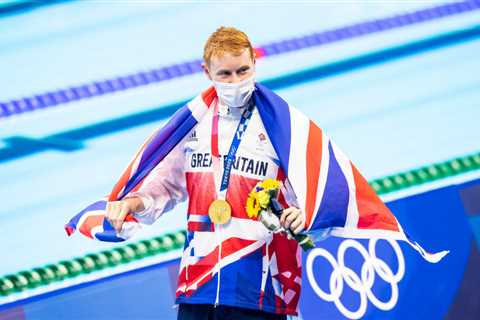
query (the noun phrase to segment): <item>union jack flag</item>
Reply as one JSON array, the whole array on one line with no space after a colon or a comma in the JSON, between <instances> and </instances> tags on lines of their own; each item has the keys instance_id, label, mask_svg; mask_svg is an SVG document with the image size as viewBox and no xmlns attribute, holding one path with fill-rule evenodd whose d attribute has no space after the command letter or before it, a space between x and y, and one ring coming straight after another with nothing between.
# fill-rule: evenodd
<instances>
[{"instance_id":1,"label":"union jack flag","mask_svg":"<svg viewBox=\"0 0 480 320\"><path fill-rule=\"evenodd\" d=\"M445 251L434 254L428 253L406 234L395 217L352 163L316 124L296 109L288 105L284 100L261 84L257 83L253 95L254 101L271 141L280 161L280 165L296 196L300 208L305 215L305 232L321 232L334 236L358 238L386 238L406 241L429 262L437 262L449 252ZM176 112L164 127L154 132L145 142L125 170L109 196L89 206L71 219L65 227L69 235L77 229L86 236L104 241L122 241L132 236L143 222L141 218L133 214L128 216L121 232L118 235L103 215L107 201L118 200L139 189L147 176L155 167L203 117L216 97L215 89L211 87Z\"/></svg>"}]
</instances>

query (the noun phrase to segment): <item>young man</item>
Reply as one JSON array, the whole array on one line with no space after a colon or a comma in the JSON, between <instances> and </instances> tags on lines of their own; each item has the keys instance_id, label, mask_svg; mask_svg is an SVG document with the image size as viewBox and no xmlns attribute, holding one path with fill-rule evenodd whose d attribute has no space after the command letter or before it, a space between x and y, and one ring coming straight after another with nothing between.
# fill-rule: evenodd
<instances>
[{"instance_id":1,"label":"young man","mask_svg":"<svg viewBox=\"0 0 480 320\"><path fill-rule=\"evenodd\" d=\"M214 85L178 110L165 125L150 136L124 171L109 196L93 203L72 218L65 228L69 236L77 229L84 235L97 240L118 242L128 239L143 224L151 224L178 203L188 198L187 235L179 273L176 303L180 305L178 319L280 319L297 314L301 282L301 258L298 243L289 239L282 233L272 232L246 212L247 196L259 181L271 178L284 181L279 200L284 208L279 222L295 233L302 231L342 237L381 238L406 241L428 261L434 263L440 261L448 252L429 253L404 233L396 218L353 164L317 125L269 89L255 81L255 65L254 52L246 35L236 29L222 27L210 36L205 46L204 71Z\"/></svg>"},{"instance_id":2,"label":"young man","mask_svg":"<svg viewBox=\"0 0 480 320\"><path fill-rule=\"evenodd\" d=\"M106 217L119 233L125 218L129 214L134 213L153 222L178 203L188 198L188 213L187 238L180 268L176 301L179 305L178 319L285 319L287 315L296 315L300 293L301 275L300 249L296 241L290 240L283 234L272 234L261 222L248 217L245 207L248 194L258 182L268 178L285 180L285 174L279 166L279 161L251 95L255 89L255 57L254 50L246 34L234 28L221 27L209 37L204 49L204 72L212 82L216 94L206 115L149 175L139 190L129 194L124 200L108 202ZM281 217L281 224L295 233L303 231L306 216L295 206L296 200L293 193L285 190L279 199L285 208Z\"/></svg>"}]
</instances>

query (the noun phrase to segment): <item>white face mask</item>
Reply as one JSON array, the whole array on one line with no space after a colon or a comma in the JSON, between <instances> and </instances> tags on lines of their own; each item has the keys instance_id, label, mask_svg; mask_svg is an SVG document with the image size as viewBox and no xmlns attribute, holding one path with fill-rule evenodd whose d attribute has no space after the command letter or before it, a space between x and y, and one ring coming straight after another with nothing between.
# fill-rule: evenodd
<instances>
[{"instance_id":1,"label":"white face mask","mask_svg":"<svg viewBox=\"0 0 480 320\"><path fill-rule=\"evenodd\" d=\"M253 92L255 82L253 74L251 77L237 83L228 83L212 81L216 90L218 96L222 103L229 107L235 108L244 106L249 100Z\"/></svg>"}]
</instances>

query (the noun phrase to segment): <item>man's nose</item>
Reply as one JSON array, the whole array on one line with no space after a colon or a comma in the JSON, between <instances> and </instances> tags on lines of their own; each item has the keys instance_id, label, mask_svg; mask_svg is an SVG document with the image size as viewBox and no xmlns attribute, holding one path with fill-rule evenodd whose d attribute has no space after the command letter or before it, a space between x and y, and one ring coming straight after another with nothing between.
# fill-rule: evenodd
<instances>
[{"instance_id":1,"label":"man's nose","mask_svg":"<svg viewBox=\"0 0 480 320\"><path fill-rule=\"evenodd\" d=\"M232 73L232 75L231 75L229 83L237 83L241 81L240 75L239 77L236 73Z\"/></svg>"}]
</instances>

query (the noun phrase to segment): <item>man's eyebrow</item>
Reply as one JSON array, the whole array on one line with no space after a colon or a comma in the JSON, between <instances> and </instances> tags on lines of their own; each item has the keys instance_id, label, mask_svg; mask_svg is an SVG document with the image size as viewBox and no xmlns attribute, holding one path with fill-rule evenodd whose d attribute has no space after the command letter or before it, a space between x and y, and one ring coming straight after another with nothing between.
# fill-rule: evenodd
<instances>
[{"instance_id":1,"label":"man's eyebrow","mask_svg":"<svg viewBox=\"0 0 480 320\"><path fill-rule=\"evenodd\" d=\"M241 66L241 67L237 69L237 73L239 71L246 70L250 69L250 66L246 65L245 65Z\"/></svg>"},{"instance_id":2,"label":"man's eyebrow","mask_svg":"<svg viewBox=\"0 0 480 320\"><path fill-rule=\"evenodd\" d=\"M217 75L224 74L229 74L233 72L227 69L221 69L216 72ZM246 65L244 65L240 67L236 70L236 72L243 71L250 69L250 66Z\"/></svg>"},{"instance_id":3,"label":"man's eyebrow","mask_svg":"<svg viewBox=\"0 0 480 320\"><path fill-rule=\"evenodd\" d=\"M216 74L219 75L225 73L231 73L231 71L226 69L221 69L217 71Z\"/></svg>"}]
</instances>

